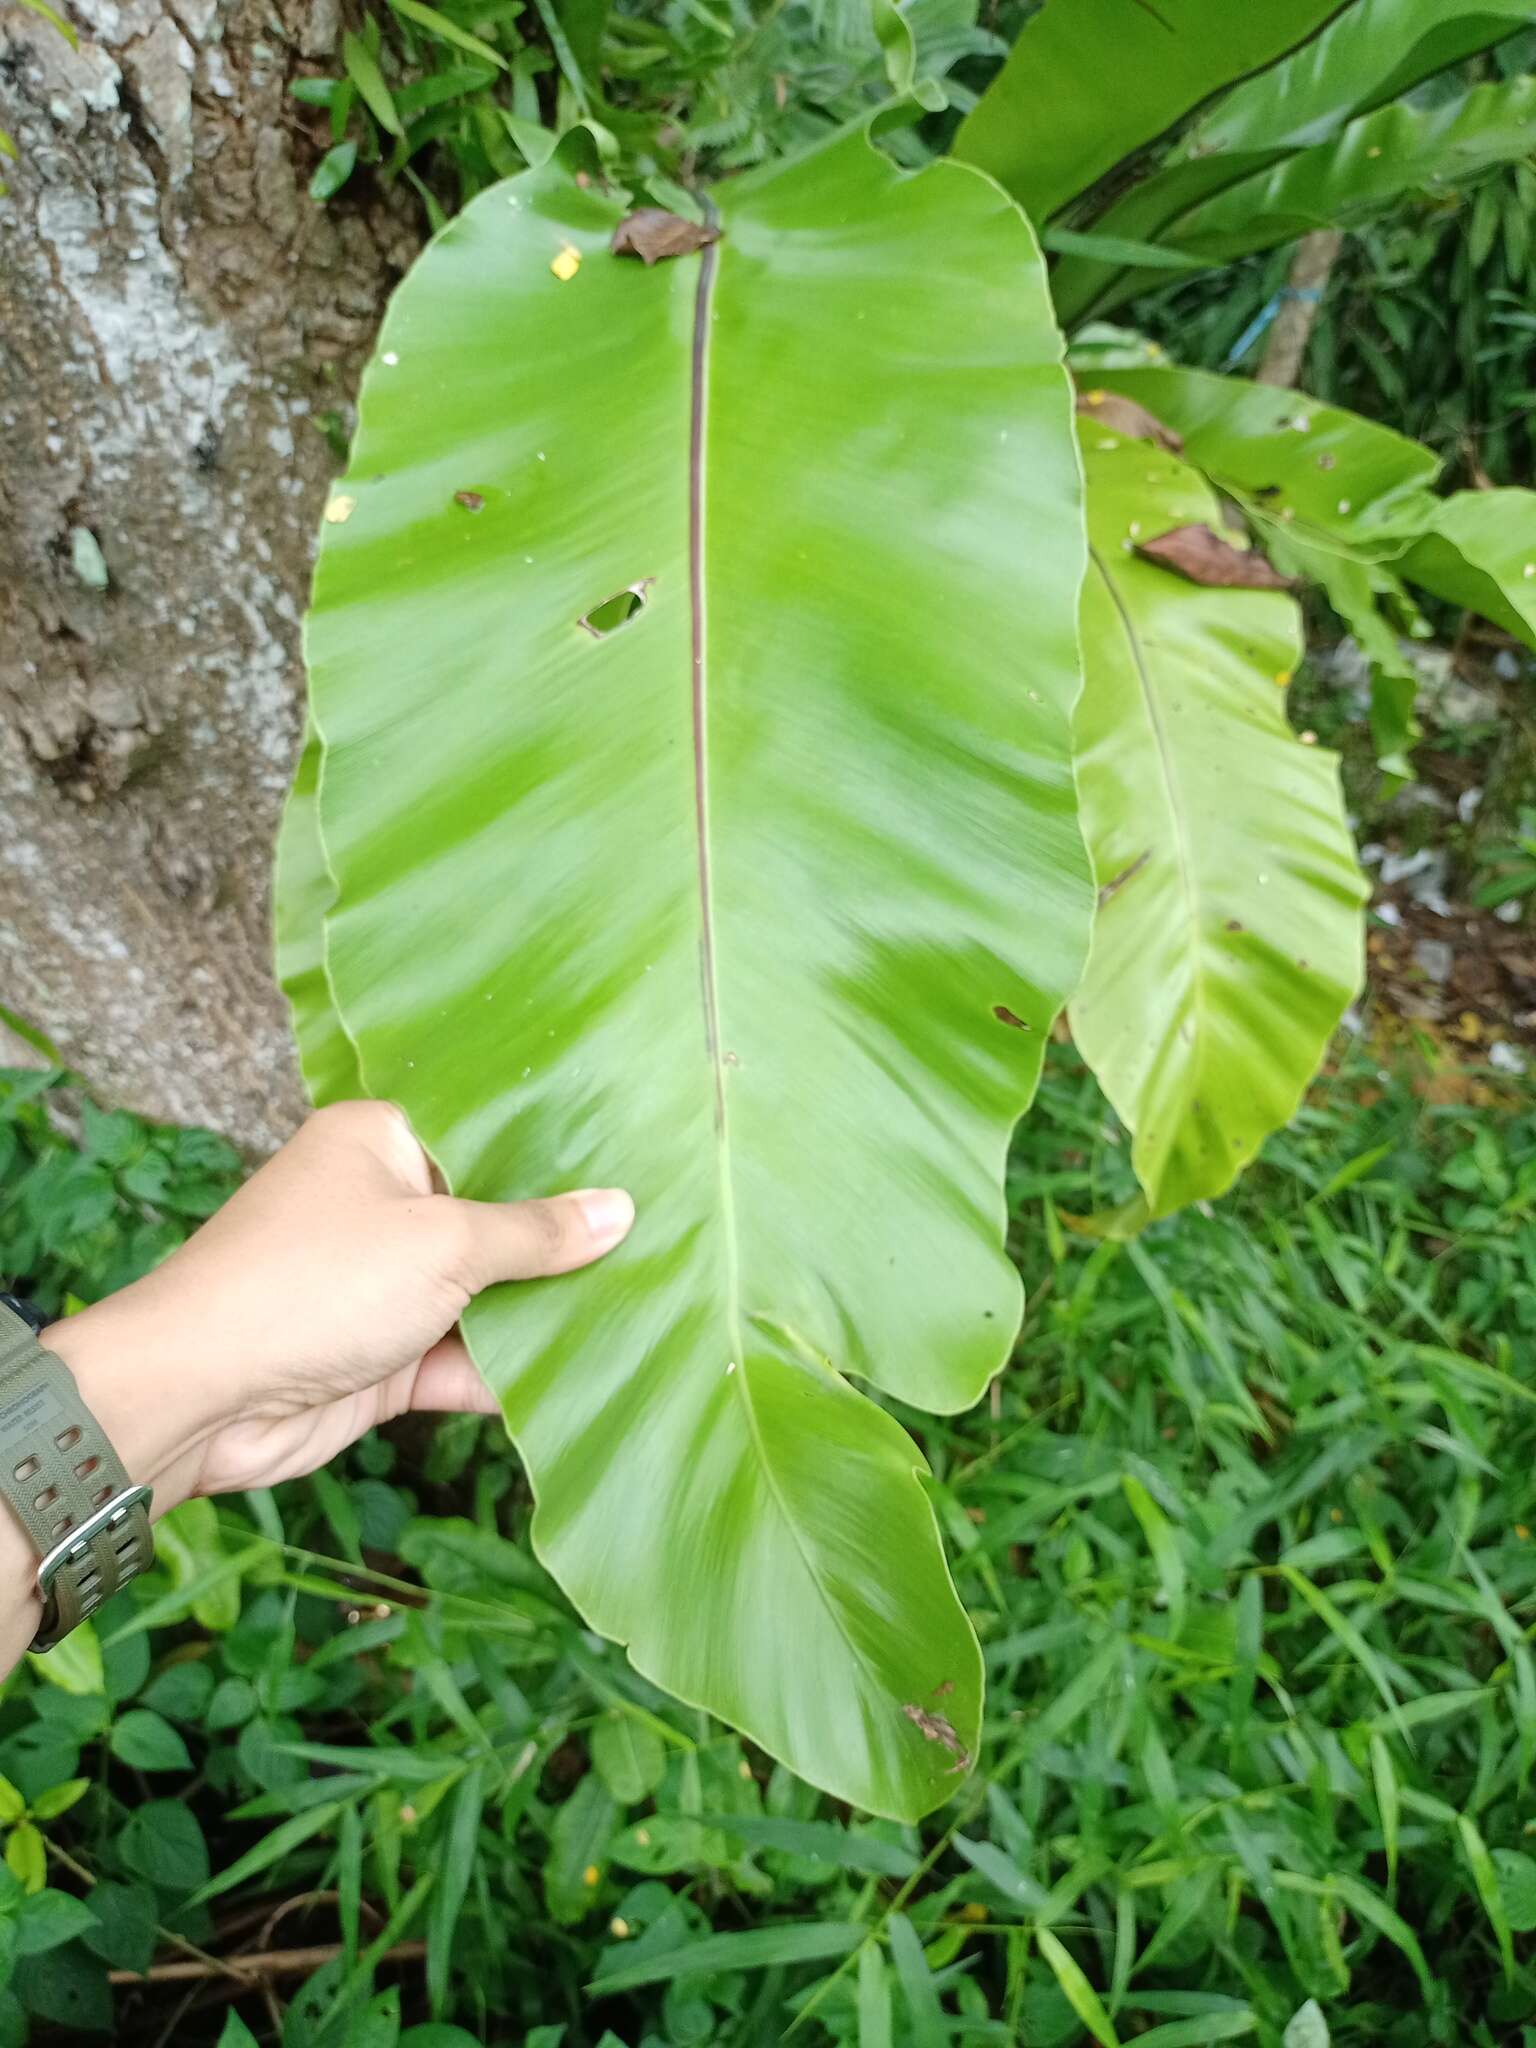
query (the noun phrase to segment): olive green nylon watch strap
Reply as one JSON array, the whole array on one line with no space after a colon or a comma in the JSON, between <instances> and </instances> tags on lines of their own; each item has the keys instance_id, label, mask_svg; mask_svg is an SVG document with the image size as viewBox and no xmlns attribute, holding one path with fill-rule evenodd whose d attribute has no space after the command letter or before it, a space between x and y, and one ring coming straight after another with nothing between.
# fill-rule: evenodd
<instances>
[{"instance_id":1,"label":"olive green nylon watch strap","mask_svg":"<svg viewBox=\"0 0 1536 2048\"><path fill-rule=\"evenodd\" d=\"M74 1378L62 1361L43 1347L27 1322L0 1304L0 1494L39 1553L38 1584L44 1600L43 1621L31 1647L49 1649L153 1560L153 1545L148 1516L149 1488L133 1485L112 1445L81 1397Z\"/></svg>"}]
</instances>

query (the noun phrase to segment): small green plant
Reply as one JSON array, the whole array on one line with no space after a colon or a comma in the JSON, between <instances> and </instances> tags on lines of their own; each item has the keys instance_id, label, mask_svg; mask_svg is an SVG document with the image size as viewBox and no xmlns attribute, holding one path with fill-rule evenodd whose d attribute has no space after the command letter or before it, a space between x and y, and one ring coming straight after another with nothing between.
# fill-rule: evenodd
<instances>
[{"instance_id":1,"label":"small green plant","mask_svg":"<svg viewBox=\"0 0 1536 2048\"><path fill-rule=\"evenodd\" d=\"M1536 892L1536 812L1528 808L1522 811L1518 830L1511 843L1490 845L1480 850L1478 866L1480 872L1472 890L1472 900L1481 907L1490 908L1521 901Z\"/></svg>"},{"instance_id":2,"label":"small green plant","mask_svg":"<svg viewBox=\"0 0 1536 2048\"><path fill-rule=\"evenodd\" d=\"M115 1291L159 1262L232 1192L244 1171L238 1153L216 1134L153 1124L122 1110L103 1110L85 1093L79 1077L58 1069L0 1069L0 1276L53 1316Z\"/></svg>"},{"instance_id":3,"label":"small green plant","mask_svg":"<svg viewBox=\"0 0 1536 2048\"><path fill-rule=\"evenodd\" d=\"M643 181L664 205L677 202L680 181L739 170L807 145L888 99L890 61L871 30L869 6L801 0L723 0L721 5L632 12L622 8L529 6L520 0L483 7L453 0L439 9L416 0L391 0L343 38L340 75L299 77L289 87L296 100L327 115L323 154L313 174L311 194L323 203L343 191L361 164L388 184L402 177L418 192L433 228L494 181L548 160L563 132L583 130L593 171ZM997 58L1008 47L992 29L978 26L976 5L917 0L898 20L924 77ZM952 103L965 106L975 96L957 83Z\"/></svg>"}]
</instances>

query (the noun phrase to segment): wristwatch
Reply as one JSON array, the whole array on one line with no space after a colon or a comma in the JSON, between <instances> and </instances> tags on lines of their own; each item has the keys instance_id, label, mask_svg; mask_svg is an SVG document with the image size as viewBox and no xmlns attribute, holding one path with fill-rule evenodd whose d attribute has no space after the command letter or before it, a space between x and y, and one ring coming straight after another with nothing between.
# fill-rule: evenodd
<instances>
[{"instance_id":1,"label":"wristwatch","mask_svg":"<svg viewBox=\"0 0 1536 2048\"><path fill-rule=\"evenodd\" d=\"M37 1583L44 1615L30 1648L48 1651L154 1560L149 1517L151 1488L132 1484L118 1455L86 1405L66 1364L38 1341L46 1318L16 1297L0 1294L0 1495L39 1552Z\"/></svg>"}]
</instances>

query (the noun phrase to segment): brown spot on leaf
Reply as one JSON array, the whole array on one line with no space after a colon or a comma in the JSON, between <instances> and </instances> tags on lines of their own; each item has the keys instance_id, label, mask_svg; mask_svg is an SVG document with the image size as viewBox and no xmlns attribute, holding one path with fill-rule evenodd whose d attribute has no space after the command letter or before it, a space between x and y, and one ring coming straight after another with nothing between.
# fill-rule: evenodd
<instances>
[{"instance_id":1,"label":"brown spot on leaf","mask_svg":"<svg viewBox=\"0 0 1536 2048\"><path fill-rule=\"evenodd\" d=\"M1294 580L1281 576L1257 550L1236 548L1206 525L1188 524L1136 545L1136 553L1201 586L1290 590Z\"/></svg>"},{"instance_id":2,"label":"brown spot on leaf","mask_svg":"<svg viewBox=\"0 0 1536 2048\"><path fill-rule=\"evenodd\" d=\"M1031 1029L1028 1023L1021 1018L1006 1005L998 1004L993 1007L992 1013L997 1020L1011 1027L1026 1031Z\"/></svg>"},{"instance_id":3,"label":"brown spot on leaf","mask_svg":"<svg viewBox=\"0 0 1536 2048\"><path fill-rule=\"evenodd\" d=\"M1336 463L1336 458L1333 453L1325 451L1316 457L1316 466L1321 470L1330 470L1334 468Z\"/></svg>"},{"instance_id":4,"label":"brown spot on leaf","mask_svg":"<svg viewBox=\"0 0 1536 2048\"><path fill-rule=\"evenodd\" d=\"M954 1690L954 1680L944 1679L937 1684L932 1690L934 1696L941 1697L951 1694Z\"/></svg>"},{"instance_id":5,"label":"brown spot on leaf","mask_svg":"<svg viewBox=\"0 0 1536 2048\"><path fill-rule=\"evenodd\" d=\"M658 262L691 253L719 240L719 230L659 208L640 208L620 222L612 237L611 248L615 255L635 255L649 268Z\"/></svg>"},{"instance_id":6,"label":"brown spot on leaf","mask_svg":"<svg viewBox=\"0 0 1536 2048\"><path fill-rule=\"evenodd\" d=\"M484 499L482 494L471 490L461 490L454 493L454 502L470 512L479 512L483 507Z\"/></svg>"},{"instance_id":7,"label":"brown spot on leaf","mask_svg":"<svg viewBox=\"0 0 1536 2048\"><path fill-rule=\"evenodd\" d=\"M949 1720L941 1714L933 1713L916 1703L903 1703L902 1712L914 1723L926 1740L940 1742L956 1759L955 1772L960 1773L970 1769L971 1758Z\"/></svg>"},{"instance_id":8,"label":"brown spot on leaf","mask_svg":"<svg viewBox=\"0 0 1536 2048\"><path fill-rule=\"evenodd\" d=\"M1240 933L1245 929L1241 921L1235 918L1231 918L1226 921L1224 929L1229 932Z\"/></svg>"},{"instance_id":9,"label":"brown spot on leaf","mask_svg":"<svg viewBox=\"0 0 1536 2048\"><path fill-rule=\"evenodd\" d=\"M1117 393L1096 389L1078 394L1077 411L1088 414L1103 426L1128 437L1149 440L1175 455L1181 453L1184 445L1181 436L1135 400Z\"/></svg>"}]
</instances>

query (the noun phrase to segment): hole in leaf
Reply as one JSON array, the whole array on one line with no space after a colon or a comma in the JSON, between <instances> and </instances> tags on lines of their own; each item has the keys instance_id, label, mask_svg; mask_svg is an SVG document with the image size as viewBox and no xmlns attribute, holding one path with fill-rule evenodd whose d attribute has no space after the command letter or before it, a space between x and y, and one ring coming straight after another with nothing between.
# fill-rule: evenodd
<instances>
[{"instance_id":1,"label":"hole in leaf","mask_svg":"<svg viewBox=\"0 0 1536 2048\"><path fill-rule=\"evenodd\" d=\"M654 578L643 578L595 606L578 620L579 626L593 637L599 639L606 637L630 622L645 606Z\"/></svg>"}]
</instances>

